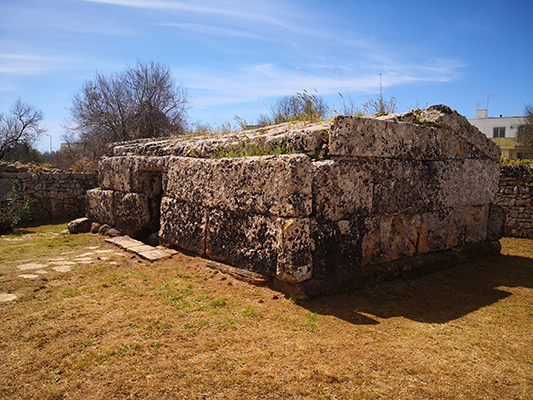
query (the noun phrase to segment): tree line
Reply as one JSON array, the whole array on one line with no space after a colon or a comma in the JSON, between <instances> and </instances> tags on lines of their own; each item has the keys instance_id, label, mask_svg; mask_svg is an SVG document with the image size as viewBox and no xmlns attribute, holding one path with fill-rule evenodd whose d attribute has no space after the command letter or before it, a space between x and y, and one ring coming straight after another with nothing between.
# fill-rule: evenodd
<instances>
[{"instance_id":1,"label":"tree line","mask_svg":"<svg viewBox=\"0 0 533 400\"><path fill-rule=\"evenodd\" d=\"M63 169L90 169L105 152L109 143L146 138L156 138L184 134L191 129L187 116L191 101L185 88L176 82L169 67L156 62L136 62L138 63L111 74L96 73L95 77L85 81L79 90L73 94L69 110L69 119L65 122L62 148L57 152L41 153L35 149L35 143L47 131L41 126L44 117L41 110L18 99L6 113L0 113L0 160L47 163ZM256 125L270 125L290 121L320 121L333 114L365 115L384 115L398 111L397 99L384 100L382 95L363 104L360 109L351 102L342 106L341 110L335 110L328 106L322 97L305 91L291 95L278 97L270 107L270 113L259 115ZM526 104L524 122L519 128L517 140L527 148L529 158L533 156L533 107ZM251 125L236 116L237 121L243 130ZM210 132L204 125L199 131Z\"/></svg>"}]
</instances>

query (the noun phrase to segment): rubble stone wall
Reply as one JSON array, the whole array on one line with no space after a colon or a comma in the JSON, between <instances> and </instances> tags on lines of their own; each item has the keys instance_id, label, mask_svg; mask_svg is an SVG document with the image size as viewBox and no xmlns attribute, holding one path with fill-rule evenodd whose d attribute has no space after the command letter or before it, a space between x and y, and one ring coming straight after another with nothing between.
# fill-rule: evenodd
<instances>
[{"instance_id":1,"label":"rubble stone wall","mask_svg":"<svg viewBox=\"0 0 533 400\"><path fill-rule=\"evenodd\" d=\"M500 179L499 190L496 196L494 203L502 207L505 211L506 217L504 235L510 237L528 238L533 239L533 176L526 166L520 164L502 165Z\"/></svg>"},{"instance_id":2,"label":"rubble stone wall","mask_svg":"<svg viewBox=\"0 0 533 400\"><path fill-rule=\"evenodd\" d=\"M4 203L13 187L13 180L20 181L23 194L35 199L31 219L36 220L43 220L55 218L66 218L79 217L85 215L86 209L86 191L97 186L97 173L81 173L58 171L39 171L33 172L27 167L1 163L0 168L0 203Z\"/></svg>"},{"instance_id":3,"label":"rubble stone wall","mask_svg":"<svg viewBox=\"0 0 533 400\"><path fill-rule=\"evenodd\" d=\"M255 143L283 144L297 154L217 159L209 157L239 140L238 134L230 137L116 144L100 165L100 187L88 192L88 215L100 222L113 225L130 234L157 229L162 243L174 245L218 261L271 276L287 284L330 281L359 276L368 280L389 278L399 274L398 268L383 267L398 259L412 259L429 254L446 254L447 261L461 256L457 249L494 241L500 238L501 220L490 205L498 189L499 166L499 148L456 112L444 106L431 106L424 110L378 118L337 116L330 124L292 127L288 125L243 133L240 140Z\"/></svg>"}]
</instances>

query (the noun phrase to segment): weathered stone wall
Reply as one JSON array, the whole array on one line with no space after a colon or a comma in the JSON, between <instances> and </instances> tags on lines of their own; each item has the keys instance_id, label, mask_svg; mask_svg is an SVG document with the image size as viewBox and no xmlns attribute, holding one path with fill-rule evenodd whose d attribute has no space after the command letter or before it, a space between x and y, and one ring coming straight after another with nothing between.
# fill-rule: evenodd
<instances>
[{"instance_id":1,"label":"weathered stone wall","mask_svg":"<svg viewBox=\"0 0 533 400\"><path fill-rule=\"evenodd\" d=\"M13 188L13 183L15 179L20 181L23 194L35 199L31 218L35 220L42 220L54 218L67 218L84 216L86 207L86 191L97 186L97 174L91 174L57 171L33 171L27 167L4 163L0 163L0 205L4 205L9 193Z\"/></svg>"},{"instance_id":2,"label":"weathered stone wall","mask_svg":"<svg viewBox=\"0 0 533 400\"><path fill-rule=\"evenodd\" d=\"M397 266L392 268L390 263L400 259L414 259L429 254L444 254L447 261L464 259L465 248L499 239L499 216L490 205L498 189L498 167L499 149L464 118L446 106L433 106L426 109L382 118L337 117L329 124L298 126L287 125L217 138L184 139L155 142L120 143L110 149L110 156L100 163L100 188L88 191L89 215L99 222L115 225L125 232L136 235L158 229L161 241L231 265L265 274L291 285L313 282L356 280L386 279L401 274ZM297 154L219 159L207 158L239 142L282 145ZM476 247L480 252L497 247Z\"/></svg>"},{"instance_id":3,"label":"weathered stone wall","mask_svg":"<svg viewBox=\"0 0 533 400\"><path fill-rule=\"evenodd\" d=\"M533 240L533 177L528 169L525 165L517 164L502 165L500 178L499 189L494 202L505 210L506 217L504 235L511 237L529 238Z\"/></svg>"}]
</instances>

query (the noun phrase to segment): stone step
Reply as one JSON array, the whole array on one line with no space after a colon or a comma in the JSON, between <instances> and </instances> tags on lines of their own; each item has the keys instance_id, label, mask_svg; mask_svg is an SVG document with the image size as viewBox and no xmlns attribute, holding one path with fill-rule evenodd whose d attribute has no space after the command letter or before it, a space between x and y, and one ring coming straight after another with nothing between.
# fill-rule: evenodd
<instances>
[{"instance_id":1,"label":"stone step","mask_svg":"<svg viewBox=\"0 0 533 400\"><path fill-rule=\"evenodd\" d=\"M147 245L142 242L132 238L128 236L117 236L119 237L109 238L105 240L108 243L114 244L120 248L137 255L142 258L151 262L166 258L172 257L177 251L159 246L155 247Z\"/></svg>"}]
</instances>

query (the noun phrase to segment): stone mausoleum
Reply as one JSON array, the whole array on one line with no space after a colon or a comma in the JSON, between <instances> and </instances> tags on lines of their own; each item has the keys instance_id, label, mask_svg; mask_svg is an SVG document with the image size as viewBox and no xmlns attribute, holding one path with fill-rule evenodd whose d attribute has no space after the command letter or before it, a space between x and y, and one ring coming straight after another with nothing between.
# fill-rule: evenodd
<instances>
[{"instance_id":1,"label":"stone mausoleum","mask_svg":"<svg viewBox=\"0 0 533 400\"><path fill-rule=\"evenodd\" d=\"M113 144L99 166L99 188L88 191L88 217L114 227L131 236L142 237L158 231L160 243L183 249L231 266L266 275L282 290L305 296L350 289L381 280L412 276L435 269L446 268L471 259L499 252L503 218L499 209L490 205L498 190L500 149L461 115L445 106L437 106L378 118L338 116L331 121L317 124L291 123L217 136L183 137L164 140L146 140ZM289 154L246 157L223 157L240 148Z\"/></svg>"}]
</instances>

